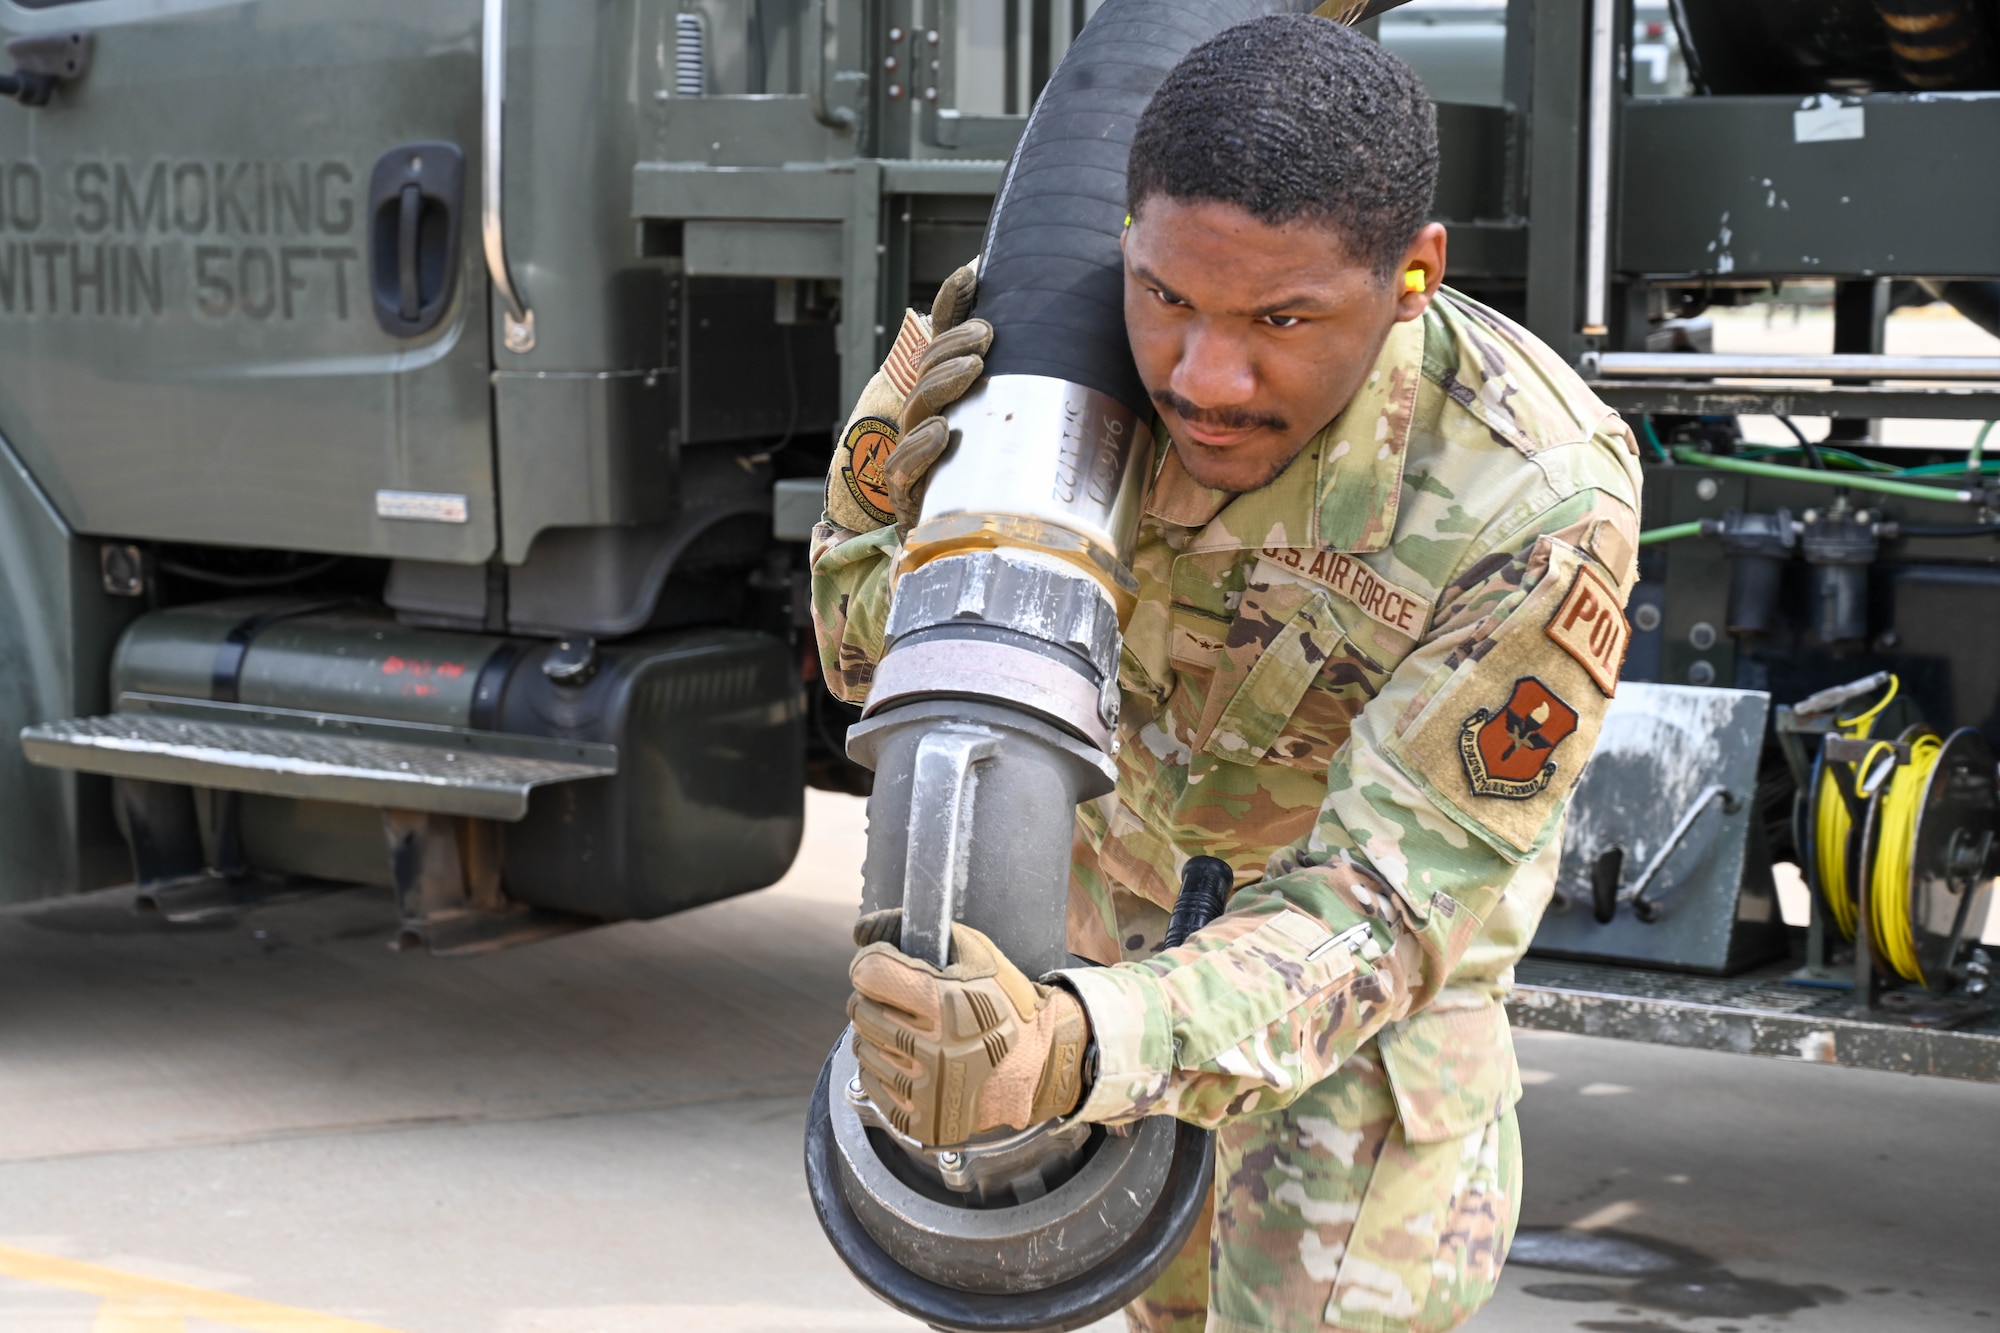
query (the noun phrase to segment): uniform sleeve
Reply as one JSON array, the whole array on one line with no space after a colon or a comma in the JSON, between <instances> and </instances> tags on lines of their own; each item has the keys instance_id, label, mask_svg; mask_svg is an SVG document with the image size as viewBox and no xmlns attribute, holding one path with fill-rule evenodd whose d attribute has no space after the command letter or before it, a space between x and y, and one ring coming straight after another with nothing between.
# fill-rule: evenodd
<instances>
[{"instance_id":1,"label":"uniform sleeve","mask_svg":"<svg viewBox=\"0 0 2000 1333\"><path fill-rule=\"evenodd\" d=\"M871 379L850 414L829 466L822 520L815 528L809 551L813 616L823 678L834 696L848 703L864 703L881 652L889 602L889 566L897 545L894 519L881 468L900 440L898 421L902 405L916 381L916 368L931 339L928 318L910 310L885 362Z\"/></svg>"},{"instance_id":2,"label":"uniform sleeve","mask_svg":"<svg viewBox=\"0 0 2000 1333\"><path fill-rule=\"evenodd\" d=\"M823 520L814 530L811 551L811 601L822 674L832 695L846 703L865 703L874 669L884 650L883 640L889 608L889 569L897 540L893 525L858 534Z\"/></svg>"},{"instance_id":3,"label":"uniform sleeve","mask_svg":"<svg viewBox=\"0 0 2000 1333\"><path fill-rule=\"evenodd\" d=\"M1162 1113L1207 1126L1286 1105L1330 1073L1386 1024L1420 1011L1434 998L1516 872L1558 835L1570 788L1594 744L1628 636L1621 608L1635 578L1637 516L1628 503L1607 491L1586 489L1485 549L1441 595L1427 635L1354 720L1349 739L1330 763L1327 796L1311 834L1271 857L1265 879L1236 893L1227 912L1187 944L1145 960L1059 974L1088 1010L1098 1053L1096 1081L1079 1114L1100 1123Z\"/></svg>"}]
</instances>

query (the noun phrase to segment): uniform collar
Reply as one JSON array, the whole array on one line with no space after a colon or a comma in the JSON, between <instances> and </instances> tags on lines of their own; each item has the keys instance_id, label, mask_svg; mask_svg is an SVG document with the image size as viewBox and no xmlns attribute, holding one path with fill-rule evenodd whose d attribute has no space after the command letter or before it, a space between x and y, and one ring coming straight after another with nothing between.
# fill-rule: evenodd
<instances>
[{"instance_id":1,"label":"uniform collar","mask_svg":"<svg viewBox=\"0 0 2000 1333\"><path fill-rule=\"evenodd\" d=\"M1240 496L1200 486L1187 473L1161 431L1158 435L1167 454L1150 494L1146 514L1167 523L1200 530L1185 551L1311 546L1332 551L1371 552L1385 548L1394 532L1423 359L1424 320L1396 323L1367 379L1343 412L1316 434L1271 484Z\"/></svg>"}]
</instances>

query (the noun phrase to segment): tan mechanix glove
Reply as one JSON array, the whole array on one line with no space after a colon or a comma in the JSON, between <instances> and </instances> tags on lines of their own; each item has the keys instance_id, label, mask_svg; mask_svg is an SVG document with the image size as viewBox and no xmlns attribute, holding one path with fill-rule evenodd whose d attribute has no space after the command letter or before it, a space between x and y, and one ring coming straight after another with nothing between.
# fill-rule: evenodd
<instances>
[{"instance_id":1,"label":"tan mechanix glove","mask_svg":"<svg viewBox=\"0 0 2000 1333\"><path fill-rule=\"evenodd\" d=\"M992 329L985 321L967 318L976 297L976 260L951 274L941 287L928 320L910 311L886 362L870 382L856 406L829 468L826 513L835 524L860 533L896 523L899 537L907 536L919 513L928 472L949 443L949 432L939 413L956 400L985 372L983 358L991 343Z\"/></svg>"},{"instance_id":2,"label":"tan mechanix glove","mask_svg":"<svg viewBox=\"0 0 2000 1333\"><path fill-rule=\"evenodd\" d=\"M900 412L901 440L885 464L885 477L900 538L906 538L918 520L930 470L949 443L949 427L941 411L959 399L984 373L984 357L993 337L991 326L984 320L974 319L935 336L918 367L919 379Z\"/></svg>"},{"instance_id":3,"label":"tan mechanix glove","mask_svg":"<svg viewBox=\"0 0 2000 1333\"><path fill-rule=\"evenodd\" d=\"M930 1147L954 1147L989 1129L1029 1127L1068 1113L1078 1104L1089 1025L1081 1004L1069 991L1032 982L983 934L965 925L953 925L953 962L942 970L901 953L894 945L900 933L900 911L864 915L854 934L861 947L849 970L854 990L848 1005L863 1088L899 1132Z\"/></svg>"}]
</instances>

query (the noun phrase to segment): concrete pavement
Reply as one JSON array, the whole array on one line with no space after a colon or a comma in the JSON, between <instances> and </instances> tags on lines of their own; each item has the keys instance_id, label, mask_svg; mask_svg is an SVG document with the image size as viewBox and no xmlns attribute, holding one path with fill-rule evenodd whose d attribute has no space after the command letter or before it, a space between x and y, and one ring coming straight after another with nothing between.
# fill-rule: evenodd
<instances>
[{"instance_id":1,"label":"concrete pavement","mask_svg":"<svg viewBox=\"0 0 2000 1333\"><path fill-rule=\"evenodd\" d=\"M805 1091L841 1022L847 925L858 890L860 803L814 793L801 862L780 887L656 923L614 927L485 958L447 962L390 953L388 902L356 892L265 910L223 930L162 929L106 895L0 915L0 1330L23 1333L206 1333L217 1327L312 1333L482 1333L915 1328L863 1294L832 1257L811 1217L797 1161ZM1471 1325L1482 1333L1995 1329L2000 1278L1990 1219L2000 1196L2000 1089L1522 1033L1531 1229L1499 1299Z\"/></svg>"}]
</instances>

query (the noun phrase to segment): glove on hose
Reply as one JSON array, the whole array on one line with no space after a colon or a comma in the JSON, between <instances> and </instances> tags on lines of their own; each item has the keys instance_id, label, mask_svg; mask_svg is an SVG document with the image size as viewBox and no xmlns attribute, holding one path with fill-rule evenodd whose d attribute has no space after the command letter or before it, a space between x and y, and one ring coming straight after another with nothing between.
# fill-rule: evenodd
<instances>
[{"instance_id":1,"label":"glove on hose","mask_svg":"<svg viewBox=\"0 0 2000 1333\"><path fill-rule=\"evenodd\" d=\"M930 470L949 443L950 431L941 411L959 399L984 373L984 355L992 343L992 328L985 320L973 319L934 337L918 368L918 381L903 405L900 421L902 432L900 442L883 466L884 478L895 515L899 538L906 538L918 520Z\"/></svg>"},{"instance_id":2,"label":"glove on hose","mask_svg":"<svg viewBox=\"0 0 2000 1333\"><path fill-rule=\"evenodd\" d=\"M939 413L960 397L984 372L984 355L992 340L991 326L982 320L968 320L977 288L976 261L953 272L942 285L927 319L909 311L888 360L870 381L856 405L829 467L826 501L827 516L835 525L860 533L893 524L905 538L919 515L928 471L949 444L949 431Z\"/></svg>"},{"instance_id":3,"label":"glove on hose","mask_svg":"<svg viewBox=\"0 0 2000 1333\"><path fill-rule=\"evenodd\" d=\"M849 969L854 992L848 1005L863 1088L899 1132L929 1147L953 1147L994 1128L1023 1129L1069 1113L1082 1099L1081 1074L1090 1027L1080 1002L1066 990L1032 982L983 934L962 924L952 926L953 962L943 970L899 952L900 911L870 913L857 923L855 938L863 946Z\"/></svg>"},{"instance_id":4,"label":"glove on hose","mask_svg":"<svg viewBox=\"0 0 2000 1333\"><path fill-rule=\"evenodd\" d=\"M940 413L957 400L984 374L984 356L992 343L993 329L985 320L967 318L976 297L976 262L957 269L942 285L931 312L932 340L918 366L918 378L900 413L901 440L882 468L900 538L906 538L918 519L929 471L949 443L949 427Z\"/></svg>"}]
</instances>

